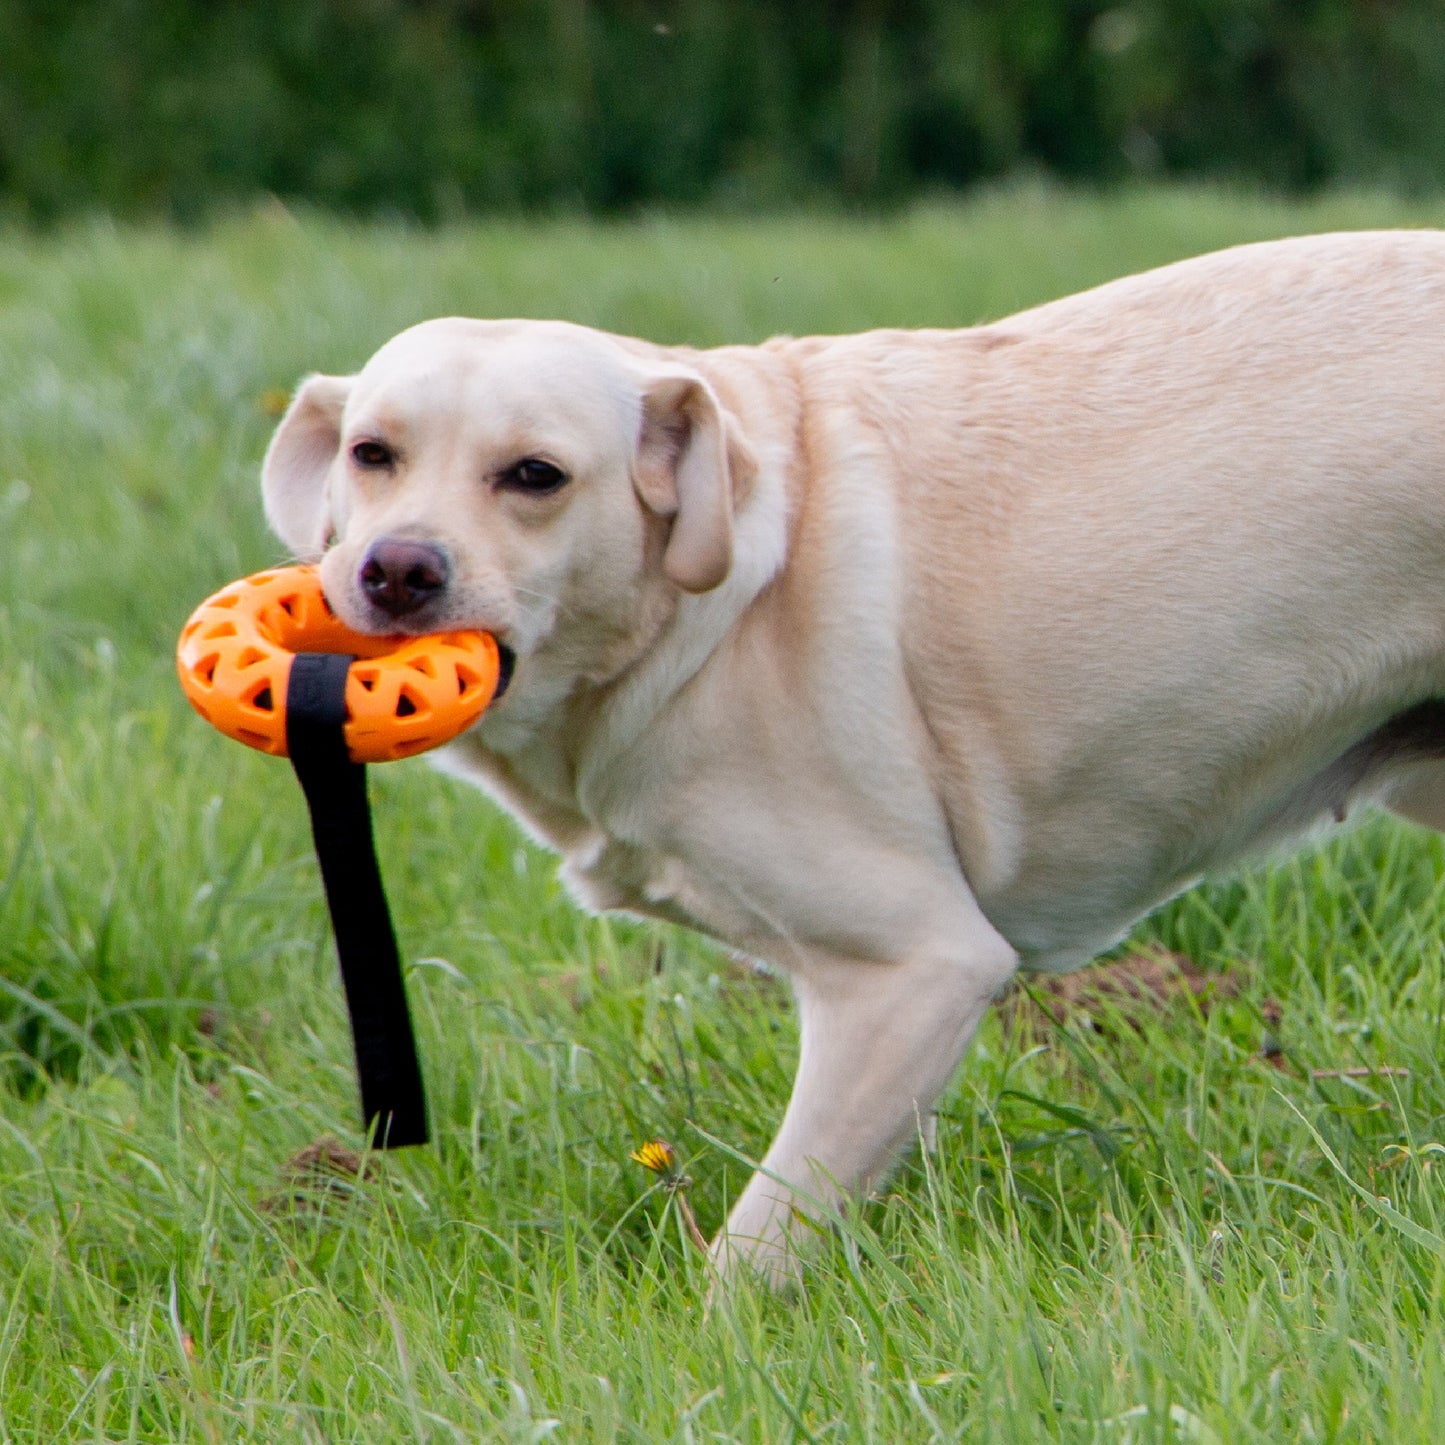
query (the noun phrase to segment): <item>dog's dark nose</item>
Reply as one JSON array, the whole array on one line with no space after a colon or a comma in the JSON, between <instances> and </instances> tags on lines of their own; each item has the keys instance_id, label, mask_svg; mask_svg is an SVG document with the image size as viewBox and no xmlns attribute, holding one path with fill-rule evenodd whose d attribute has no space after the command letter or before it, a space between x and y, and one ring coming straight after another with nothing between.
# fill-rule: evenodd
<instances>
[{"instance_id":1,"label":"dog's dark nose","mask_svg":"<svg viewBox=\"0 0 1445 1445\"><path fill-rule=\"evenodd\" d=\"M398 618L417 611L441 592L447 584L450 570L447 557L441 549L429 543L395 538L381 538L370 547L360 569L359 582L364 595L375 605L391 615Z\"/></svg>"}]
</instances>

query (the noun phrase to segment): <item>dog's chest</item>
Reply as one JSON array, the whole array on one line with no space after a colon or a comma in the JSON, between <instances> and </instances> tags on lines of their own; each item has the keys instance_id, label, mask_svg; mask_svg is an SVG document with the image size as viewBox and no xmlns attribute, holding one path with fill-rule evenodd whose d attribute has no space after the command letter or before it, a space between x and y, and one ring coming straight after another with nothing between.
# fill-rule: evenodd
<instances>
[{"instance_id":1,"label":"dog's chest","mask_svg":"<svg viewBox=\"0 0 1445 1445\"><path fill-rule=\"evenodd\" d=\"M737 882L737 861L712 857L700 862L692 833L680 814L691 812L695 825L707 816L707 808L660 807L659 797L670 797L674 805L684 789L674 778L674 786L641 789L592 787L588 807L579 796L577 770L559 747L534 746L505 758L474 743L453 756L452 762L469 764L459 770L494 793L541 841L564 856L560 876L582 906L598 912L621 910L697 929L740 946L758 933L757 910L743 901L753 890ZM615 776L637 779L642 768L617 768Z\"/></svg>"}]
</instances>

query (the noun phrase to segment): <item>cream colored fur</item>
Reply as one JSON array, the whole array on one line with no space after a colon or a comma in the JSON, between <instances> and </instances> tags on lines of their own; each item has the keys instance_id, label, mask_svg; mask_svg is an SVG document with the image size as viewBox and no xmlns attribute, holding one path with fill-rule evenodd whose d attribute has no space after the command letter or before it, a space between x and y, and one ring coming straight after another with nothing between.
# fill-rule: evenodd
<instances>
[{"instance_id":1,"label":"cream colored fur","mask_svg":"<svg viewBox=\"0 0 1445 1445\"><path fill-rule=\"evenodd\" d=\"M910 1138L959 1061L986 1005L1018 968L1068 969L1112 943L1143 913L1205 873L1376 801L1435 825L1445 822L1445 777L1430 736L1386 724L1445 691L1445 237L1407 232L1331 236L1244 247L1118 282L973 331L876 332L699 352L651 345L560 323L440 320L403 332L352 378L310 378L281 424L264 467L267 516L299 556L320 557L327 596L353 626L389 632L356 580L368 546L386 536L436 542L453 566L447 591L404 626L490 628L518 655L512 688L449 755L555 850L581 902L685 922L790 974L799 1003L803 1048L793 1095L764 1165L737 1200L715 1250L724 1270L744 1259L778 1281L796 1271L791 1184L813 1209L870 1186ZM552 461L569 479L554 496L521 495L502 478L524 456ZM381 474L354 465L349 448L368 438L395 449L396 465Z\"/></svg>"}]
</instances>

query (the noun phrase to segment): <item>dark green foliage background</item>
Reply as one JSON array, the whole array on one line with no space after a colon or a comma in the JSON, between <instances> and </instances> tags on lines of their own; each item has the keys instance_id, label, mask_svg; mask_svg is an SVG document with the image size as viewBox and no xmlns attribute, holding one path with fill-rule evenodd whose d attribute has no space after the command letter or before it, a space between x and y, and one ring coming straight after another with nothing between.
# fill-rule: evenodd
<instances>
[{"instance_id":1,"label":"dark green foliage background","mask_svg":"<svg viewBox=\"0 0 1445 1445\"><path fill-rule=\"evenodd\" d=\"M0 0L0 215L42 221L88 209L192 218L263 192L362 214L398 214L435 222L465 212L582 207L609 210L661 203L764 207L823 200L878 203L1026 169L1099 182L1152 173L1219 176L1293 189L1334 183L1436 191L1445 177L1445 5L1439 0L852 0L285 0Z\"/></svg>"}]
</instances>

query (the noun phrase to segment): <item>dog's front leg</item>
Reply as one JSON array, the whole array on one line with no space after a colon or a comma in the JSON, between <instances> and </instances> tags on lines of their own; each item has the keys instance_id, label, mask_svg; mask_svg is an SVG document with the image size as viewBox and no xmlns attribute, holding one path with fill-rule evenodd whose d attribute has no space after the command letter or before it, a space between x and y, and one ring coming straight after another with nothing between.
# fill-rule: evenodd
<instances>
[{"instance_id":1,"label":"dog's front leg","mask_svg":"<svg viewBox=\"0 0 1445 1445\"><path fill-rule=\"evenodd\" d=\"M973 913L964 939L956 934L944 945L889 964L811 955L801 967L793 960L801 1029L801 1051L795 1083L781 1128L759 1169L739 1197L712 1249L723 1278L749 1266L776 1287L790 1286L798 1272L797 1246L808 1229L806 1220L826 1213L848 1196L871 1189L913 1135L960 1060L987 1005L1014 973L1018 957L981 915Z\"/></svg>"}]
</instances>

